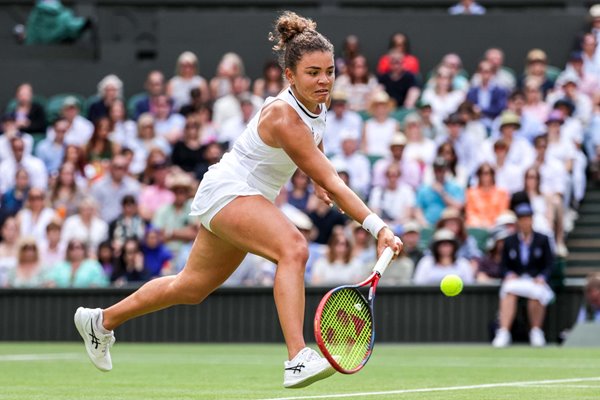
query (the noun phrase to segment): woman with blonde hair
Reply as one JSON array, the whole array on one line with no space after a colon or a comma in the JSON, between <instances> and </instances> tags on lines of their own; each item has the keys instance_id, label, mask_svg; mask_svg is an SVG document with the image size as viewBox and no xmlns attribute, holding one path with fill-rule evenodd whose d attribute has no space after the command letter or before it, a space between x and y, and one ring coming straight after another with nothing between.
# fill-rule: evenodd
<instances>
[{"instance_id":1,"label":"woman with blonde hair","mask_svg":"<svg viewBox=\"0 0 600 400\"><path fill-rule=\"evenodd\" d=\"M45 277L42 266L38 247L34 238L32 237L24 237L19 240L18 248L17 265L9 274L8 279L8 287L19 288L26 288L39 287L43 286Z\"/></svg>"},{"instance_id":2,"label":"woman with blonde hair","mask_svg":"<svg viewBox=\"0 0 600 400\"><path fill-rule=\"evenodd\" d=\"M198 63L198 58L192 51L185 51L178 56L175 74L167 83L166 93L173 101L173 111L179 111L181 107L191 102L190 91L196 88L200 90L201 98L203 102L207 102L210 97L207 80L199 74Z\"/></svg>"}]
</instances>

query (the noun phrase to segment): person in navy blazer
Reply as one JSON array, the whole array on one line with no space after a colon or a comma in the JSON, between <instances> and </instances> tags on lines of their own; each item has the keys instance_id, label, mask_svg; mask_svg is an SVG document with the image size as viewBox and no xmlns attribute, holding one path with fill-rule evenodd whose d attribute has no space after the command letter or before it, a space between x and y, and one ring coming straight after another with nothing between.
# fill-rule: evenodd
<instances>
[{"instance_id":1,"label":"person in navy blazer","mask_svg":"<svg viewBox=\"0 0 600 400\"><path fill-rule=\"evenodd\" d=\"M485 124L487 120L490 124L506 107L508 94L506 90L496 85L492 79L494 75L493 67L489 61L484 60L479 63L478 72L481 77L481 81L479 85L473 86L469 89L466 99L475 105L480 109Z\"/></svg>"},{"instance_id":2,"label":"person in navy blazer","mask_svg":"<svg viewBox=\"0 0 600 400\"><path fill-rule=\"evenodd\" d=\"M527 310L530 326L529 338L532 346L541 348L546 342L542 328L546 312L546 307L554 298L554 294L548 283L549 278L554 264L554 255L549 236L533 231L533 209L529 203L521 203L514 208L517 216L517 232L505 239L501 264L503 280L500 292L499 328L492 344L496 347L507 347L512 341L510 330L515 317L518 297L528 298Z\"/></svg>"}]
</instances>

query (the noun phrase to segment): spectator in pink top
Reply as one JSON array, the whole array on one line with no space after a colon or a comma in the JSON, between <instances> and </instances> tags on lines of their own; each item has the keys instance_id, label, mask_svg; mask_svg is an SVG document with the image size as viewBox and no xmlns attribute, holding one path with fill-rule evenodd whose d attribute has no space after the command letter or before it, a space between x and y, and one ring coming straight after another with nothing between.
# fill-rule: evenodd
<instances>
[{"instance_id":1,"label":"spectator in pink top","mask_svg":"<svg viewBox=\"0 0 600 400\"><path fill-rule=\"evenodd\" d=\"M167 188L166 183L167 177L169 173L169 167L166 160L156 161L152 164L153 169L153 182L142 189L139 199L139 209L140 215L144 220L148 221L152 220L154 214L158 209L164 205L173 203L175 197L172 191Z\"/></svg>"}]
</instances>

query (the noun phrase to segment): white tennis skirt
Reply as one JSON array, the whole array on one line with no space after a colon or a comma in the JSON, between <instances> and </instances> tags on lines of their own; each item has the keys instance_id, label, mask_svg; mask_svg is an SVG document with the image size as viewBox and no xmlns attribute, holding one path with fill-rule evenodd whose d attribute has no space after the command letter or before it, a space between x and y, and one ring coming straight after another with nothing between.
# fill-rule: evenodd
<instances>
[{"instance_id":1,"label":"white tennis skirt","mask_svg":"<svg viewBox=\"0 0 600 400\"><path fill-rule=\"evenodd\" d=\"M512 294L521 297L537 300L544 306L548 305L553 300L555 295L554 293L547 283L542 284L536 283L532 277L528 275L523 275L518 278L506 281L503 282L500 291L500 297L502 298L506 296L506 294Z\"/></svg>"},{"instance_id":2,"label":"white tennis skirt","mask_svg":"<svg viewBox=\"0 0 600 400\"><path fill-rule=\"evenodd\" d=\"M225 173L221 169L213 168L208 171L204 176L191 205L190 215L198 216L203 226L207 229L212 232L210 224L215 215L238 196L260 195L264 197L264 194L257 189L250 186L244 181L231 174Z\"/></svg>"}]
</instances>

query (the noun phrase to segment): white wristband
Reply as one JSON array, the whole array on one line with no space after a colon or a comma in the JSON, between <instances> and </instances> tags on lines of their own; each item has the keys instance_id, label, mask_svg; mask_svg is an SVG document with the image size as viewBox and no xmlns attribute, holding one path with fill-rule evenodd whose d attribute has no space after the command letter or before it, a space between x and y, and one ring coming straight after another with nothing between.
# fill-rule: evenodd
<instances>
[{"instance_id":1,"label":"white wristband","mask_svg":"<svg viewBox=\"0 0 600 400\"><path fill-rule=\"evenodd\" d=\"M363 220L362 227L370 233L376 238L377 238L379 231L385 227L387 227L386 223L375 213L371 213Z\"/></svg>"}]
</instances>

